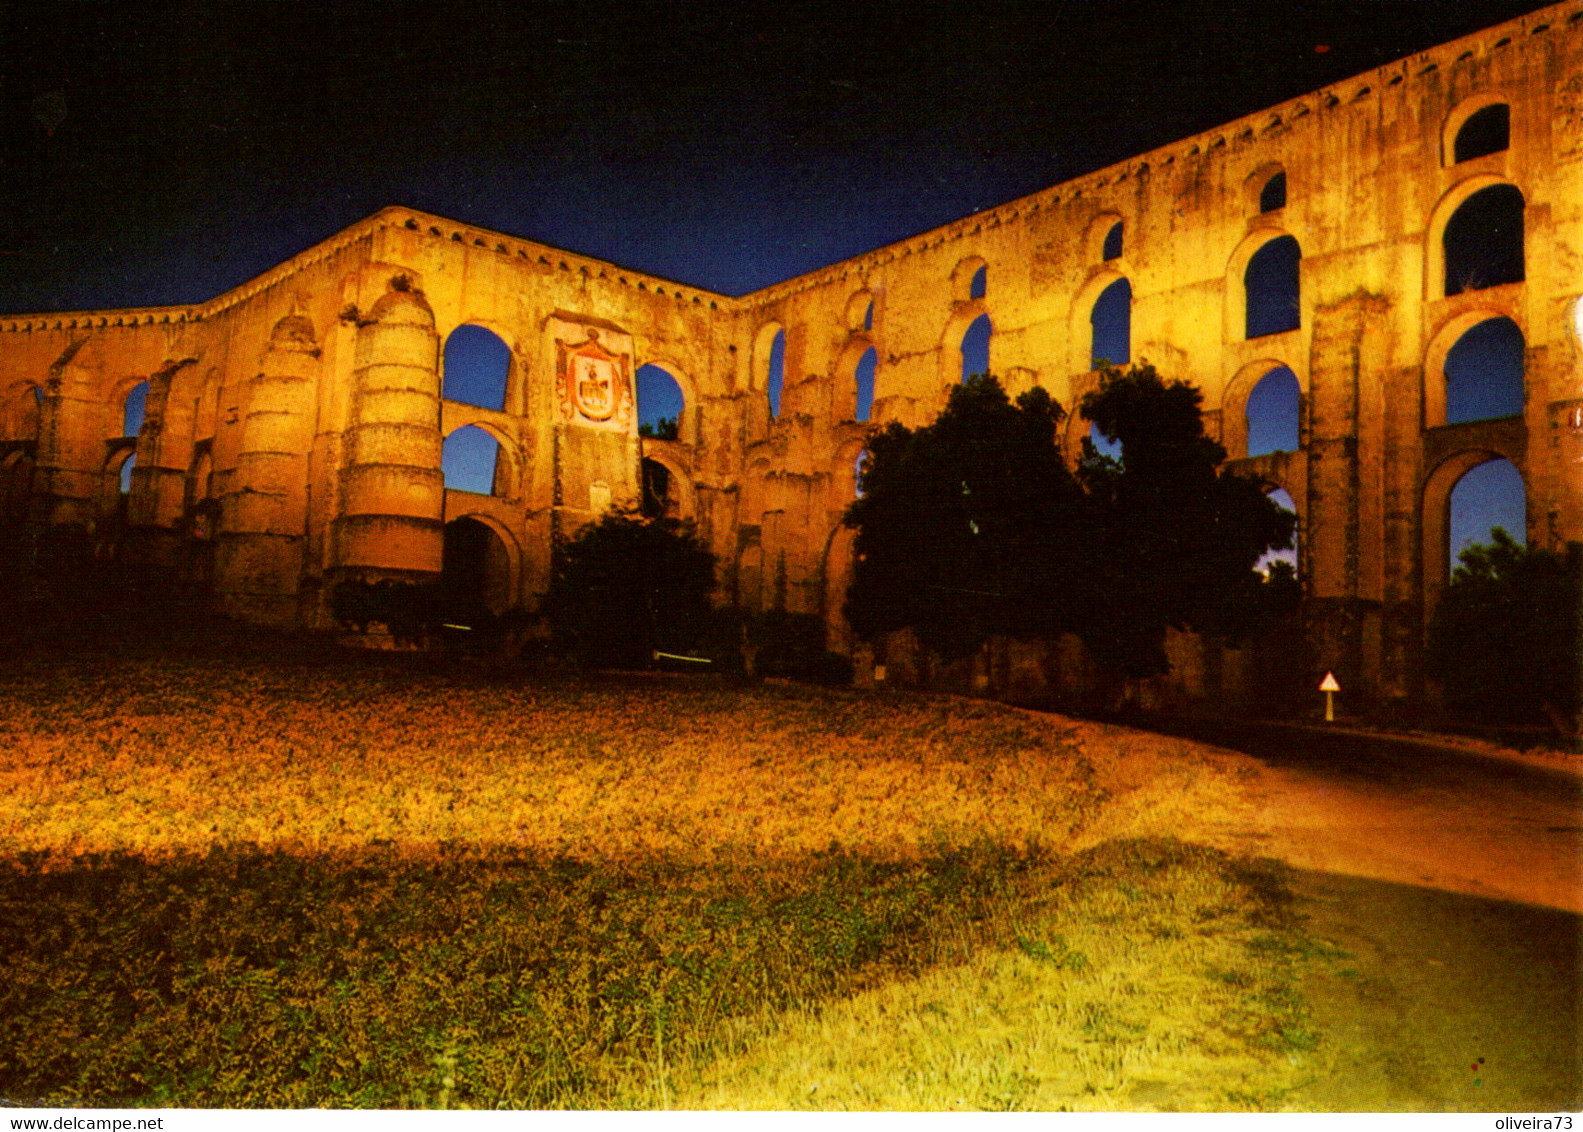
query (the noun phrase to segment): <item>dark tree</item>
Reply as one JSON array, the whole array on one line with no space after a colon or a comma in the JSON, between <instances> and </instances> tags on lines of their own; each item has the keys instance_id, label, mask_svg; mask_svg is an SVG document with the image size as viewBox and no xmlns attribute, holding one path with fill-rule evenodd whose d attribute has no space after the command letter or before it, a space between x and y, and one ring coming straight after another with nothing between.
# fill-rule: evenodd
<instances>
[{"instance_id":1,"label":"dark tree","mask_svg":"<svg viewBox=\"0 0 1583 1132\"><path fill-rule=\"evenodd\" d=\"M1270 583L1253 568L1267 549L1289 545L1295 519L1266 496L1260 484L1222 471L1225 450L1203 433L1199 392L1183 382L1167 383L1147 364L1124 373L1107 366L1099 389L1083 399L1083 415L1123 448L1120 461L1104 457L1087 440L1076 478L1066 470L1055 441L1063 410L1037 387L1011 404L993 377L975 378L953 390L947 408L932 425L912 431L894 423L871 438L861 497L849 508L845 522L857 529L857 562L845 612L855 631L868 638L910 626L927 648L949 659L969 655L991 635L1051 639L1073 630L1107 669L1129 677L1165 672L1164 638L1168 626L1239 640L1289 613L1296 581L1283 574Z\"/></svg>"},{"instance_id":2,"label":"dark tree","mask_svg":"<svg viewBox=\"0 0 1583 1132\"><path fill-rule=\"evenodd\" d=\"M585 663L598 666L647 667L655 650L684 653L697 647L709 632L713 619L709 597L715 586L715 558L694 536L690 525L671 519L644 520L609 514L555 550L547 607L555 635Z\"/></svg>"},{"instance_id":3,"label":"dark tree","mask_svg":"<svg viewBox=\"0 0 1583 1132\"><path fill-rule=\"evenodd\" d=\"M844 610L856 633L866 638L911 626L924 646L949 659L972 654L988 636L1053 637L1073 624L1069 587L1084 549L1074 533L1081 528L1082 494L1059 456L1055 431L1065 412L1041 388L1030 390L1011 403L994 377L976 375L952 390L946 408L932 424L913 431L893 422L871 438L862 483L864 493L848 510L844 523L857 529L855 572Z\"/></svg>"},{"instance_id":4,"label":"dark tree","mask_svg":"<svg viewBox=\"0 0 1583 1132\"><path fill-rule=\"evenodd\" d=\"M1492 530L1492 544L1467 547L1430 624L1427 673L1442 683L1447 706L1492 722L1523 722L1547 716L1563 735L1575 733L1583 670L1580 611L1583 607L1583 555L1576 547L1567 555L1520 546L1501 528Z\"/></svg>"},{"instance_id":5,"label":"dark tree","mask_svg":"<svg viewBox=\"0 0 1583 1132\"><path fill-rule=\"evenodd\" d=\"M1088 577L1089 620L1080 632L1091 651L1107 666L1128 676L1149 676L1167 670L1163 638L1168 627L1239 639L1259 629L1271 603L1266 581L1253 567L1268 549L1289 546L1295 519L1267 497L1260 483L1224 470L1225 449L1203 432L1199 390L1181 381L1166 382L1146 363L1124 373L1107 366L1098 389L1083 398L1080 413L1123 450L1119 461L1103 457L1086 438L1078 474L1091 507L1088 538L1092 567Z\"/></svg>"},{"instance_id":6,"label":"dark tree","mask_svg":"<svg viewBox=\"0 0 1583 1132\"><path fill-rule=\"evenodd\" d=\"M676 440L679 436L679 417L663 417L651 424L647 422L640 422L638 430L639 436L643 438L665 440Z\"/></svg>"}]
</instances>

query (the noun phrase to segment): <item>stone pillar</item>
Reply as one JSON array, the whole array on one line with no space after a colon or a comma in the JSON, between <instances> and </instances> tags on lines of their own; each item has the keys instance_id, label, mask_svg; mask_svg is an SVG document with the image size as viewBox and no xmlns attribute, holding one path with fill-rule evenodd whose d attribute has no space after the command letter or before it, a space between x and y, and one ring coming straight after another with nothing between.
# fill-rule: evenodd
<instances>
[{"instance_id":1,"label":"stone pillar","mask_svg":"<svg viewBox=\"0 0 1583 1132\"><path fill-rule=\"evenodd\" d=\"M240 619L275 624L293 624L297 613L297 596L303 570L303 548L307 522L308 454L312 441L320 353L310 321L299 314L284 316L274 327L257 375L251 379L235 473L221 502L221 518L215 546L215 587L221 610Z\"/></svg>"},{"instance_id":2,"label":"stone pillar","mask_svg":"<svg viewBox=\"0 0 1583 1132\"><path fill-rule=\"evenodd\" d=\"M52 366L44 388L35 466L33 521L40 527L78 527L85 533L99 517L99 498L103 489L103 465L105 457L105 410L98 395L98 375L90 366L84 350L87 338L71 343Z\"/></svg>"},{"instance_id":3,"label":"stone pillar","mask_svg":"<svg viewBox=\"0 0 1583 1132\"><path fill-rule=\"evenodd\" d=\"M1381 297L1359 294L1318 309L1311 341L1307 505L1305 557L1308 592L1305 613L1307 637L1314 652L1313 683L1327 670L1334 672L1344 689L1370 698L1377 693L1380 674L1383 543L1383 429L1375 403L1386 357L1384 331L1389 308Z\"/></svg>"},{"instance_id":4,"label":"stone pillar","mask_svg":"<svg viewBox=\"0 0 1583 1132\"><path fill-rule=\"evenodd\" d=\"M1380 411L1386 424L1383 482L1384 560L1380 695L1387 702L1398 702L1422 696L1423 611L1421 546L1423 534L1420 519L1423 466L1423 372L1420 366L1409 366L1387 375L1386 388L1389 392Z\"/></svg>"},{"instance_id":5,"label":"stone pillar","mask_svg":"<svg viewBox=\"0 0 1583 1132\"><path fill-rule=\"evenodd\" d=\"M1559 551L1569 543L1583 541L1583 399L1551 402L1548 406L1548 430L1554 464L1550 474L1553 492L1542 504L1543 540L1538 544Z\"/></svg>"},{"instance_id":6,"label":"stone pillar","mask_svg":"<svg viewBox=\"0 0 1583 1132\"><path fill-rule=\"evenodd\" d=\"M174 436L169 403L174 380L181 371L195 362L191 358L180 361L167 360L149 379L144 422L137 438L136 462L132 473L123 548L129 560L170 572L179 569L180 553L178 532L186 484L186 462L172 467L171 449L191 448L190 437Z\"/></svg>"},{"instance_id":7,"label":"stone pillar","mask_svg":"<svg viewBox=\"0 0 1583 1132\"><path fill-rule=\"evenodd\" d=\"M341 507L334 524L334 559L337 577L431 579L440 573L443 555L444 476L441 469L440 386L435 318L423 295L398 278L393 289L379 299L357 332L353 374L354 390L340 473Z\"/></svg>"},{"instance_id":8,"label":"stone pillar","mask_svg":"<svg viewBox=\"0 0 1583 1132\"><path fill-rule=\"evenodd\" d=\"M178 361L168 361L150 379L144 433L139 445L138 465L133 474L145 473L148 490L149 522L173 531L178 527L183 517L189 470L193 454L193 411L191 405L177 406L172 402L189 393L197 359L188 358Z\"/></svg>"}]
</instances>

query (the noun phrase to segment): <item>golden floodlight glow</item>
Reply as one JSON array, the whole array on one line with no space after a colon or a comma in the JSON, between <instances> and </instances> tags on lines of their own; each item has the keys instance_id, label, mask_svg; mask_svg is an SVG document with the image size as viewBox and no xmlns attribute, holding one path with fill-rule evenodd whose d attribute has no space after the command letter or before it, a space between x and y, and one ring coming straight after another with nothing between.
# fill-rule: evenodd
<instances>
[{"instance_id":1,"label":"golden floodlight glow","mask_svg":"<svg viewBox=\"0 0 1583 1132\"><path fill-rule=\"evenodd\" d=\"M994 368L1009 397L1039 384L1072 406L1093 386L1096 360L1152 356L1162 376L1198 389L1209 432L1244 472L1271 479L1270 452L1249 451L1249 415L1264 420L1256 390L1276 368L1292 374L1303 424L1283 440L1280 478L1302 518L1306 642L1350 674L1348 694L1384 703L1423 688L1420 654L1359 623L1423 633L1448 580L1446 517L1460 475L1488 458L1493 428L1447 430L1447 359L1490 343L1477 327L1509 323L1506 398L1477 403L1478 421L1498 421L1515 406L1575 406L1583 310L1561 250L1583 246L1583 216L1567 205L1577 98L1557 77L1583 74L1583 44L1569 0L1522 17L747 295L721 295L518 237L392 204L239 287L195 305L0 317L0 515L63 535L89 531L108 557L165 571L167 555L215 614L245 622L337 633L372 648L410 644L360 618L362 587L433 581L542 635L555 547L611 510L642 511L645 467L666 467L666 516L694 524L720 565L720 600L752 616L783 607L821 618L831 648L865 671L888 660L892 683L916 664L861 647L840 613L858 562L843 518L870 426L927 423L964 372ZM1583 494L1543 445L1513 440L1500 454L1520 473L1499 495L1514 512L1554 517L1558 542L1583 538ZM1173 679L1190 699L1253 696L1256 666L1220 659L1220 643L1200 640L1210 659ZM674 379L676 438L640 435L638 374L655 366ZM1074 465L1090 423L1071 412L1058 441ZM1458 142L1470 122L1489 114L1518 127ZM1014 678L1055 685L1063 668L1028 664ZM1421 420L1384 409L1423 401Z\"/></svg>"}]
</instances>

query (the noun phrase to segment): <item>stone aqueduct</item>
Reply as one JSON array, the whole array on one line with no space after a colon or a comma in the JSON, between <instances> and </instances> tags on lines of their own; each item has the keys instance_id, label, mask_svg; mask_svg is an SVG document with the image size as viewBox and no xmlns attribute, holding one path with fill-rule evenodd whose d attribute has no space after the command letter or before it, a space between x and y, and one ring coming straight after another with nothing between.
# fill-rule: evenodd
<instances>
[{"instance_id":1,"label":"stone aqueduct","mask_svg":"<svg viewBox=\"0 0 1583 1132\"><path fill-rule=\"evenodd\" d=\"M873 422L927 423L961 375L963 336L982 314L991 321L989 365L1016 392L1038 382L1069 408L1095 383L1093 309L1107 291L1130 326L1130 354L1202 389L1209 424L1244 470L1288 492L1300 517L1300 566L1313 661L1377 697L1414 695L1425 621L1446 581L1448 493L1465 470L1496 457L1511 461L1523 476L1529 542L1553 548L1583 538L1583 347L1583 8L1573 0L1531 14L960 221L737 299L400 207L388 208L230 292L195 306L0 317L0 506L12 531L110 530L175 571L201 559L219 612L263 622L325 625L327 588L341 577L429 577L442 570L445 525L469 517L494 533L496 605L537 605L555 539L638 492L643 458L670 470L672 507L695 522L722 562L723 595L744 607L821 612L847 648L839 607L851 557L840 516L854 494L854 466ZM1447 423L1446 358L1464 332L1491 319L1508 319L1522 335L1522 408L1518 415ZM448 336L468 323L492 330L510 349L509 377L498 409L446 399L443 357ZM1284 365L1301 387L1298 449L1247 457L1245 402L1262 376ZM631 407L636 366L663 366L686 396L677 440L640 439ZM445 488L441 441L466 424L488 431L501 453L491 495ZM1289 317L1250 327L1249 287L1271 269L1297 291ZM855 372L868 349L875 351L871 421L863 421ZM124 399L146 382L146 414L136 436L122 436ZM1074 418L1066 443L1075 455L1083 425Z\"/></svg>"}]
</instances>

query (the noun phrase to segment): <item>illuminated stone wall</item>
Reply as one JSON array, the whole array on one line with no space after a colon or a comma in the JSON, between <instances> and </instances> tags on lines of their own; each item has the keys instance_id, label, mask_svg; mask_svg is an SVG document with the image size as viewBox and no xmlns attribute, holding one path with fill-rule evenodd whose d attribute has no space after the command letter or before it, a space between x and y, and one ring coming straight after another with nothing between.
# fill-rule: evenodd
<instances>
[{"instance_id":1,"label":"illuminated stone wall","mask_svg":"<svg viewBox=\"0 0 1583 1132\"><path fill-rule=\"evenodd\" d=\"M838 611L851 564L851 535L839 526L868 429L881 422L927 423L961 377L961 338L980 314L991 318L990 367L1015 394L1037 382L1070 409L1093 384L1091 311L1116 280L1129 282L1131 356L1201 388L1211 427L1246 471L1289 493L1298 511L1312 663L1373 696L1413 695L1425 619L1446 579L1448 494L1463 471L1494 455L1512 460L1526 483L1528 541L1553 548L1583 537L1583 370L1575 312L1583 286L1583 7L1572 0L922 235L737 299L403 208L389 208L233 291L195 307L0 317L0 521L32 533L68 528L211 586L220 612L261 621L325 626L327 589L342 577L432 578L442 567L445 524L473 517L497 537L509 603L534 607L547 586L550 546L607 507L635 502L645 456L670 470L672 507L696 523L722 562L722 594L740 606L821 613L844 649L852 646ZM1462 332L1489 316L1511 318L1526 343L1522 415L1446 425L1445 357ZM1524 279L1445 295L1444 230L1469 196L1498 184L1521 192ZM464 323L488 328L511 350L504 408L484 409L443 398L443 344ZM1248 337L1244 277L1262 248L1285 236L1300 247L1298 327ZM1288 366L1301 389L1299 450L1246 458L1245 403L1260 377ZM501 445L493 494L446 490L439 467L443 438L474 424ZM678 440L639 440L632 374L649 362L673 374L687 399ZM1496 102L1510 108L1506 148L1458 163L1454 143L1468 117ZM870 346L878 353L872 420L859 421L855 369ZM121 401L141 381L150 383L145 423L137 437L121 437ZM1204 659L1176 641L1184 674L1236 669L1237 658ZM785 342L779 413L770 413L770 350L778 333ZM119 492L121 460L136 452L129 494ZM1285 203L1267 208L1274 175L1285 174ZM1074 416L1065 443L1075 457L1085 425ZM1120 252L1105 242L1120 223Z\"/></svg>"},{"instance_id":2,"label":"illuminated stone wall","mask_svg":"<svg viewBox=\"0 0 1583 1132\"><path fill-rule=\"evenodd\" d=\"M637 497L639 447L631 384L636 365L660 361L692 392L682 439L663 445L666 460L691 482L701 416L697 387L716 386L715 357L729 358L729 299L400 208L388 209L227 295L193 308L67 314L0 320L0 366L6 407L7 514L44 526L82 528L101 553L107 539L212 584L220 612L264 622L324 625L327 588L344 577L426 579L441 571L445 523L469 516L495 532L509 576L507 604L533 606L547 584L551 539ZM442 343L463 324L481 325L503 339L512 354L503 410L443 399ZM472 424L498 441L501 457L493 494L446 490L441 470L442 438ZM619 384L608 416L596 404L565 397L568 350ZM136 437L122 437L122 404L129 389L148 381L146 421ZM708 501L712 485L706 476L676 494L689 502ZM119 493L121 462L135 452L130 494Z\"/></svg>"},{"instance_id":3,"label":"illuminated stone wall","mask_svg":"<svg viewBox=\"0 0 1583 1132\"><path fill-rule=\"evenodd\" d=\"M1583 368L1575 320L1583 277L1583 8L1572 2L1551 7L870 254L746 297L736 340L739 384L758 390L767 378L760 328L786 327L786 394L774 421L757 396L748 408L739 531L745 550L738 592L760 602L782 576L788 606L824 612L839 628L837 576L850 568L849 536L835 522L853 492L852 467L864 427L851 423L852 368L867 342L879 348L875 418L915 425L931 419L961 375L960 339L979 313L991 316L990 368L1015 392L1038 382L1068 409L1092 386L1090 313L1102 291L1120 277L1131 282L1131 356L1201 388L1211 426L1244 470L1289 493L1300 515L1300 574L1306 586L1312 666L1336 671L1345 687L1387 697L1412 694L1426 617L1447 578L1447 495L1462 471L1494 456L1512 460L1526 483L1528 541L1552 549L1583 537ZM1445 425L1444 358L1454 339L1481 318L1510 317L1527 343L1522 416ZM1462 201L1489 185L1513 185L1522 193L1526 279L1445 297L1444 228ZM1299 327L1248 338L1243 276L1257 249L1285 235L1301 247ZM1289 366L1301 389L1300 450L1246 459L1245 401L1259 378L1276 366ZM1463 121L1495 101L1509 106L1509 143L1502 151L1456 163L1452 146ZM1260 193L1275 173L1285 173L1285 205L1261 212ZM1107 262L1103 241L1117 221L1123 224L1122 254ZM1066 443L1075 458L1087 424L1073 415ZM984 298L970 298L970 277L986 266ZM853 313L873 298L872 332Z\"/></svg>"}]
</instances>

